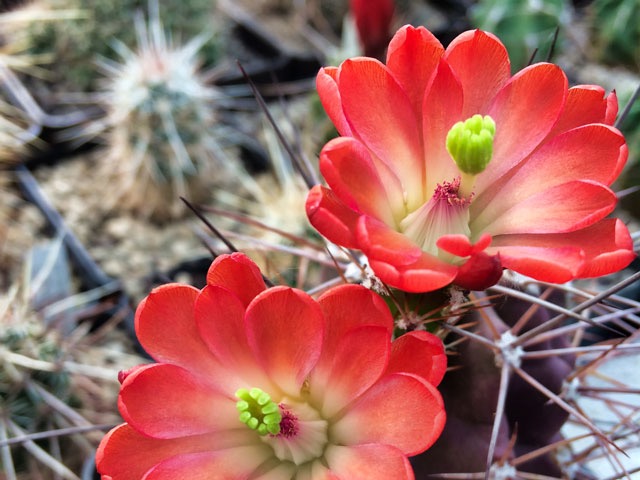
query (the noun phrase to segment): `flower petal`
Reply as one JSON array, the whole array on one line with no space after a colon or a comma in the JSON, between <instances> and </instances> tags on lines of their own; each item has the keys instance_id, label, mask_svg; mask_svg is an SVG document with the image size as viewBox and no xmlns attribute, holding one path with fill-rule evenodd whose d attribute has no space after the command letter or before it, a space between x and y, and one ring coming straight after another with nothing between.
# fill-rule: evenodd
<instances>
[{"instance_id":1,"label":"flower petal","mask_svg":"<svg viewBox=\"0 0 640 480\"><path fill-rule=\"evenodd\" d=\"M408 292L413 292L418 293L436 290L450 284L457 275L457 267L439 260L429 254L423 253L421 257L413 263L408 265L397 265L383 261L379 261L369 258L369 263L371 267L380 280L392 287Z\"/></svg>"},{"instance_id":2,"label":"flower petal","mask_svg":"<svg viewBox=\"0 0 640 480\"><path fill-rule=\"evenodd\" d=\"M129 425L121 424L107 433L100 443L96 455L96 465L99 472L106 478L113 480L140 480L148 470L165 459L185 453L206 452L242 445L246 440L246 434L242 431L222 436L217 434L186 437L164 440L157 439L141 435Z\"/></svg>"},{"instance_id":3,"label":"flower petal","mask_svg":"<svg viewBox=\"0 0 640 480\"><path fill-rule=\"evenodd\" d=\"M387 369L387 373L411 373L420 377L435 386L439 384L444 376L447 366L447 359L441 339L430 333L423 331L414 331L405 334L393 341L390 360Z\"/></svg>"},{"instance_id":4,"label":"flower petal","mask_svg":"<svg viewBox=\"0 0 640 480\"><path fill-rule=\"evenodd\" d=\"M338 72L338 68L334 67L326 67L319 70L316 79L316 87L322 104L327 114L338 131L341 136L352 136L351 129L344 114L342 106L340 93L336 80Z\"/></svg>"},{"instance_id":5,"label":"flower petal","mask_svg":"<svg viewBox=\"0 0 640 480\"><path fill-rule=\"evenodd\" d=\"M407 95L387 68L381 63L372 59L358 58L347 60L341 64L338 81L344 111L355 136L385 164L396 173L402 183L409 209L415 209L423 202L422 193L424 174L424 166L420 127L413 108Z\"/></svg>"},{"instance_id":6,"label":"flower petal","mask_svg":"<svg viewBox=\"0 0 640 480\"><path fill-rule=\"evenodd\" d=\"M386 64L409 97L418 118L419 118L426 90L444 52L444 48L438 39L424 27L415 27L407 25L398 30L389 44Z\"/></svg>"},{"instance_id":7,"label":"flower petal","mask_svg":"<svg viewBox=\"0 0 640 480\"><path fill-rule=\"evenodd\" d=\"M406 456L396 448L388 445L377 445L340 446L331 446L327 449L326 456L331 471L335 473L338 478L346 480L414 480L414 473Z\"/></svg>"},{"instance_id":8,"label":"flower petal","mask_svg":"<svg viewBox=\"0 0 640 480\"><path fill-rule=\"evenodd\" d=\"M359 218L357 226L357 238L359 247L365 254L371 260L387 262L394 265L405 265L412 264L422 257L422 250L406 236L390 228L386 225L379 221L370 217L363 216Z\"/></svg>"},{"instance_id":9,"label":"flower petal","mask_svg":"<svg viewBox=\"0 0 640 480\"><path fill-rule=\"evenodd\" d=\"M584 251L580 247L568 242L557 242L558 237L565 237L572 234L565 234L525 235L507 235L495 237L493 242L486 252L490 254L499 254L502 265L517 272L535 279L555 283L563 283L575 278L582 267L585 257Z\"/></svg>"},{"instance_id":10,"label":"flower petal","mask_svg":"<svg viewBox=\"0 0 640 480\"><path fill-rule=\"evenodd\" d=\"M358 241L361 249L368 258L369 263L374 272L381 280L389 285L406 291L421 292L434 290L450 283L457 273L457 268L429 254L425 253L405 236L389 228L385 225L369 217L362 216L359 220L357 228Z\"/></svg>"},{"instance_id":11,"label":"flower petal","mask_svg":"<svg viewBox=\"0 0 640 480\"><path fill-rule=\"evenodd\" d=\"M610 189L598 183L587 181L572 181L544 190L521 201L501 215L482 230L494 235L524 233L558 233L574 231L592 224L608 215L615 207L617 197Z\"/></svg>"},{"instance_id":12,"label":"flower petal","mask_svg":"<svg viewBox=\"0 0 640 480\"><path fill-rule=\"evenodd\" d=\"M442 250L457 256L464 258L483 251L491 244L492 238L490 234L482 234L476 243L472 244L470 240L466 235L460 234L450 234L448 235L444 235L436 241L436 246Z\"/></svg>"},{"instance_id":13,"label":"flower petal","mask_svg":"<svg viewBox=\"0 0 640 480\"><path fill-rule=\"evenodd\" d=\"M202 340L197 329L193 311L196 298L199 291L193 287L175 284L167 284L154 289L139 305L136 311L135 322L135 327L138 339L147 352L157 361L179 365L189 370L207 376L222 369Z\"/></svg>"},{"instance_id":14,"label":"flower petal","mask_svg":"<svg viewBox=\"0 0 640 480\"><path fill-rule=\"evenodd\" d=\"M465 32L456 37L449 45L446 50L445 59L460 80L464 93L464 106L461 121L477 113L485 114L491 100L510 77L510 66L508 54L504 46L497 37L487 32L479 30Z\"/></svg>"},{"instance_id":15,"label":"flower petal","mask_svg":"<svg viewBox=\"0 0 640 480\"><path fill-rule=\"evenodd\" d=\"M449 131L456 122L463 120L462 112L464 97L462 86L450 66L442 59L437 68L437 72L422 105L423 138L427 165L425 195L432 195L436 187L446 181L451 181L459 175L458 168L446 149L446 138Z\"/></svg>"},{"instance_id":16,"label":"flower petal","mask_svg":"<svg viewBox=\"0 0 640 480\"><path fill-rule=\"evenodd\" d=\"M385 166L381 165L383 171L379 172L374 165L368 150L358 141L349 137L342 137L330 141L322 150L320 156L320 171L330 187L339 198L352 210L372 216L395 228L394 214L398 216L404 211L404 205L401 187L392 173L387 171L384 179L380 177L380 172L384 174Z\"/></svg>"},{"instance_id":17,"label":"flower petal","mask_svg":"<svg viewBox=\"0 0 640 480\"><path fill-rule=\"evenodd\" d=\"M386 329L390 337L393 330L393 318L386 303L381 297L370 290L360 285L346 284L332 288L318 298L318 303L322 309L325 317L326 325L321 362L327 357L333 357L342 337L349 331L355 328L363 326L380 326Z\"/></svg>"},{"instance_id":18,"label":"flower petal","mask_svg":"<svg viewBox=\"0 0 640 480\"><path fill-rule=\"evenodd\" d=\"M323 418L330 418L346 405L355 399L375 383L385 370L389 356L391 345L389 332L385 327L364 326L349 331L343 335L331 359L326 358L325 362L319 365L314 371L310 381L310 398L315 399Z\"/></svg>"},{"instance_id":19,"label":"flower petal","mask_svg":"<svg viewBox=\"0 0 640 480\"><path fill-rule=\"evenodd\" d=\"M356 226L360 215L355 212L344 205L334 192L317 184L309 191L306 202L306 212L310 222L322 235L335 244L343 246L347 248L359 248L355 236Z\"/></svg>"},{"instance_id":20,"label":"flower petal","mask_svg":"<svg viewBox=\"0 0 640 480\"><path fill-rule=\"evenodd\" d=\"M267 446L256 444L255 446L234 448L222 451L193 453L179 455L165 460L154 467L144 476L142 480L173 480L178 479L201 480L248 480L261 463L268 459L271 454ZM283 480L290 478L282 476Z\"/></svg>"},{"instance_id":21,"label":"flower petal","mask_svg":"<svg viewBox=\"0 0 640 480\"><path fill-rule=\"evenodd\" d=\"M614 92L607 96L605 91L602 87L594 85L581 85L572 87L568 90L568 94L564 108L559 118L550 135L553 136L580 126L591 124L600 123L612 125L617 113L617 99Z\"/></svg>"},{"instance_id":22,"label":"flower petal","mask_svg":"<svg viewBox=\"0 0 640 480\"><path fill-rule=\"evenodd\" d=\"M435 387L419 377L410 374L392 373L383 377L370 389L349 406L344 416L335 423L332 430L338 444L357 445L371 443L379 443L393 446L398 448L407 455L414 455L425 450L435 442L444 427L445 415L443 400Z\"/></svg>"},{"instance_id":23,"label":"flower petal","mask_svg":"<svg viewBox=\"0 0 640 480\"><path fill-rule=\"evenodd\" d=\"M578 278L588 278L601 276L616 272L628 266L636 257L633 247L633 241L626 226L619 219L606 219L588 228L565 235L568 241L581 245L585 253L586 257L583 267L578 274Z\"/></svg>"},{"instance_id":24,"label":"flower petal","mask_svg":"<svg viewBox=\"0 0 640 480\"><path fill-rule=\"evenodd\" d=\"M207 278L207 284L223 286L232 292L247 306L257 294L265 290L266 286L261 273L257 265L250 259L245 254L236 252L231 254L218 256L213 262L208 271Z\"/></svg>"},{"instance_id":25,"label":"flower petal","mask_svg":"<svg viewBox=\"0 0 640 480\"><path fill-rule=\"evenodd\" d=\"M225 368L229 378L216 378L217 383L226 386L233 392L241 386L248 388L258 386L264 390L270 389L272 385L264 373L254 357L248 343L244 319L245 307L239 298L233 293L225 288L214 285L209 285L203 289L196 301L195 308L195 313L197 325L202 338L211 351ZM242 381L242 385L238 385L238 381Z\"/></svg>"},{"instance_id":26,"label":"flower petal","mask_svg":"<svg viewBox=\"0 0 640 480\"><path fill-rule=\"evenodd\" d=\"M229 430L244 427L239 421L234 398L220 392L212 382L206 382L178 366L166 364L155 364L136 371L128 376L122 385L119 397L119 406L124 419L139 432L145 435L160 439L174 438Z\"/></svg>"},{"instance_id":27,"label":"flower petal","mask_svg":"<svg viewBox=\"0 0 640 480\"><path fill-rule=\"evenodd\" d=\"M573 232L561 234L531 235L508 235L496 237L489 249L499 253L504 266L539 280L560 283L576 278L584 278L600 276L615 272L625 267L634 259L633 244L627 228L619 219L605 219L587 228Z\"/></svg>"},{"instance_id":28,"label":"flower petal","mask_svg":"<svg viewBox=\"0 0 640 480\"><path fill-rule=\"evenodd\" d=\"M494 139L494 150L493 157L484 172L476 177L475 191L478 196L492 183L520 162L535 149L547 136L555 124L563 108L567 92L567 78L558 66L550 64L536 64L522 70L512 77L497 94L487 112L496 123L496 133ZM531 121L535 121L535 128L530 128Z\"/></svg>"},{"instance_id":29,"label":"flower petal","mask_svg":"<svg viewBox=\"0 0 640 480\"><path fill-rule=\"evenodd\" d=\"M318 304L304 292L287 287L273 287L259 295L249 306L245 316L248 344L270 378L285 392L292 395L299 395L301 387L320 356L325 325L322 312Z\"/></svg>"},{"instance_id":30,"label":"flower petal","mask_svg":"<svg viewBox=\"0 0 640 480\"><path fill-rule=\"evenodd\" d=\"M471 205L472 231L481 231L504 211L532 195L560 184L576 180L589 180L609 186L618 176L626 161L628 153L624 138L617 129L600 124L592 124L574 129L557 136L546 142L519 167L497 181L481 195L476 197Z\"/></svg>"}]
</instances>

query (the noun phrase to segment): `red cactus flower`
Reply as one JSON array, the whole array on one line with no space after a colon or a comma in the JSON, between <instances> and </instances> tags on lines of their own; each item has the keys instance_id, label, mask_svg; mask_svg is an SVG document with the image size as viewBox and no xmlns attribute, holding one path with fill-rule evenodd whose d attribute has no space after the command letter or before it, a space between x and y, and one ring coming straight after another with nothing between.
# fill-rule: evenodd
<instances>
[{"instance_id":1,"label":"red cactus flower","mask_svg":"<svg viewBox=\"0 0 640 480\"><path fill-rule=\"evenodd\" d=\"M440 339L423 331L407 334L391 343L392 317L385 303L368 289L355 285L343 285L327 292L316 301L301 291L286 287L266 288L257 266L241 253L216 258L208 273L208 285L202 290L172 283L155 289L140 305L136 314L136 332L142 344L158 363L141 366L123 374L119 402L120 411L126 422L110 431L101 442L97 454L97 467L105 480L172 480L178 478L223 479L413 479L413 473L406 456L420 453L433 444L443 428L445 417L441 396L435 387L445 374L446 359Z\"/></svg>"},{"instance_id":2,"label":"red cactus flower","mask_svg":"<svg viewBox=\"0 0 640 480\"><path fill-rule=\"evenodd\" d=\"M390 29L395 9L395 0L350 0L350 10L354 18L360 42L365 55L370 57L379 58L383 56L391 35Z\"/></svg>"},{"instance_id":3,"label":"red cactus flower","mask_svg":"<svg viewBox=\"0 0 640 480\"><path fill-rule=\"evenodd\" d=\"M534 64L511 76L507 50L496 37L480 30L460 34L446 49L427 29L403 26L389 44L386 65L371 58L354 58L320 71L316 81L322 104L342 136L329 142L320 153L320 169L329 187L314 186L307 199L306 210L313 226L333 243L363 251L376 275L390 286L411 292L432 291L453 282L470 289L483 289L499 281L503 267L543 281L561 283L576 278L600 276L624 268L633 259L632 242L626 226L616 219L604 219L616 205L616 196L609 188L626 162L628 151L622 134L612 125L617 113L617 98L599 87L586 85L568 88L566 76L559 67L546 63Z\"/></svg>"}]
</instances>

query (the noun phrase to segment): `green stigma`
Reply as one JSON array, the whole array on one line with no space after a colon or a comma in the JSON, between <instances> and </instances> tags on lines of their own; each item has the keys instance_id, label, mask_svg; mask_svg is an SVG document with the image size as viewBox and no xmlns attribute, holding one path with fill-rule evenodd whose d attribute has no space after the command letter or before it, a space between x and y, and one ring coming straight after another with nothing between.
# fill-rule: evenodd
<instances>
[{"instance_id":1,"label":"green stigma","mask_svg":"<svg viewBox=\"0 0 640 480\"><path fill-rule=\"evenodd\" d=\"M463 122L456 123L449 131L446 138L446 147L459 169L463 174L472 175L476 175L484 171L492 157L493 151L493 142L496 128L494 120L488 115L483 116L479 114L475 114L470 118Z\"/></svg>"},{"instance_id":2,"label":"green stigma","mask_svg":"<svg viewBox=\"0 0 640 480\"><path fill-rule=\"evenodd\" d=\"M269 434L276 435L280 433L280 425L282 418L278 404L272 401L270 395L258 388L247 389L243 388L236 391L235 396L239 399L236 403L236 407L240 414L239 419L250 428L257 431L262 436Z\"/></svg>"}]
</instances>

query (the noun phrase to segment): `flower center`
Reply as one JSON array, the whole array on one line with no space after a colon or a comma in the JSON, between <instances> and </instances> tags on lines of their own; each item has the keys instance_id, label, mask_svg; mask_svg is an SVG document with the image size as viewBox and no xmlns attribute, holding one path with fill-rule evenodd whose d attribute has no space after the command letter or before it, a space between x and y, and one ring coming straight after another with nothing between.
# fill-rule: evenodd
<instances>
[{"instance_id":1,"label":"flower center","mask_svg":"<svg viewBox=\"0 0 640 480\"><path fill-rule=\"evenodd\" d=\"M305 402L285 398L278 404L271 399L270 395L258 388L245 389L241 388L235 394L238 399L236 407L240 413L240 421L259 434L262 441L272 447L275 457L281 461L289 461L299 465L317 460L322 458L329 441L328 436L328 422L320 416L318 411Z\"/></svg>"},{"instance_id":2,"label":"flower center","mask_svg":"<svg viewBox=\"0 0 640 480\"><path fill-rule=\"evenodd\" d=\"M276 435L280 433L282 417L279 407L271 398L267 393L258 388L247 389L241 388L235 394L238 399L236 407L240 414L239 419L250 428L257 431L262 436L269 434Z\"/></svg>"},{"instance_id":3,"label":"flower center","mask_svg":"<svg viewBox=\"0 0 640 480\"><path fill-rule=\"evenodd\" d=\"M449 131L446 138L446 147L461 173L461 193L466 196L470 195L473 190L474 177L484 171L492 158L493 150L493 144L496 128L494 120L490 116L477 114L462 122L457 122Z\"/></svg>"},{"instance_id":4,"label":"flower center","mask_svg":"<svg viewBox=\"0 0 640 480\"><path fill-rule=\"evenodd\" d=\"M279 407L282 416L279 433L261 437L262 441L266 443L272 447L275 455L280 461L290 461L299 465L321 459L329 442L328 435L328 422L321 417L317 411L305 402L299 402L284 398Z\"/></svg>"},{"instance_id":5,"label":"flower center","mask_svg":"<svg viewBox=\"0 0 640 480\"><path fill-rule=\"evenodd\" d=\"M439 257L447 261L454 261L453 255L442 251L435 244L442 235L455 234L462 234L466 236L470 236L468 208L472 197L466 198L460 196L460 179L459 177L450 182L444 182L437 186L431 199L416 210L405 217L400 223L400 231L410 238L426 252Z\"/></svg>"}]
</instances>

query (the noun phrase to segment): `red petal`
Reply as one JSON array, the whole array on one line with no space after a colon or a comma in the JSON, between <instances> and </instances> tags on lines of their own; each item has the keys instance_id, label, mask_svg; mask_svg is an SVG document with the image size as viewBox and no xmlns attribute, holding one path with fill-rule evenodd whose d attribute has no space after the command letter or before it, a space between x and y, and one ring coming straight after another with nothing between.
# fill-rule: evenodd
<instances>
[{"instance_id":1,"label":"red petal","mask_svg":"<svg viewBox=\"0 0 640 480\"><path fill-rule=\"evenodd\" d=\"M148 470L165 459L181 454L195 452L208 452L219 449L226 449L246 443L247 435L241 430L222 436L217 434L188 437L166 440L161 440L144 436L137 432L130 426L126 424L122 424L113 429L103 437L96 454L96 465L103 478L110 478L114 480L140 480ZM245 429L249 433L255 433Z\"/></svg>"},{"instance_id":2,"label":"red petal","mask_svg":"<svg viewBox=\"0 0 640 480\"><path fill-rule=\"evenodd\" d=\"M504 266L539 280L560 283L576 278L595 277L615 272L624 268L634 259L633 244L627 228L619 219L605 219L587 228L573 232L562 234L532 235L509 235L497 237L489 250L499 252Z\"/></svg>"},{"instance_id":3,"label":"red petal","mask_svg":"<svg viewBox=\"0 0 640 480\"><path fill-rule=\"evenodd\" d=\"M306 210L310 223L325 237L330 241L336 244L349 248L359 248L355 238L355 234L357 222L360 215L347 207L342 202L332 191L317 184L309 191L306 202Z\"/></svg>"},{"instance_id":4,"label":"red petal","mask_svg":"<svg viewBox=\"0 0 640 480\"><path fill-rule=\"evenodd\" d=\"M628 152L624 138L619 131L611 127L594 124L574 129L557 136L546 142L524 162L520 167L493 184L483 194L476 197L471 205L472 231L481 231L501 213L522 200L552 187L575 180L589 180L609 186L617 177L626 161Z\"/></svg>"},{"instance_id":5,"label":"red petal","mask_svg":"<svg viewBox=\"0 0 640 480\"><path fill-rule=\"evenodd\" d=\"M426 182L425 193L430 195L435 191L436 187L444 181L451 181L460 174L454 162L446 149L446 138L449 131L456 122L463 120L462 113L464 95L461 84L446 62L442 59L437 69L437 73L422 105L422 112L424 147L426 154Z\"/></svg>"},{"instance_id":6,"label":"red petal","mask_svg":"<svg viewBox=\"0 0 640 480\"><path fill-rule=\"evenodd\" d=\"M424 27L415 27L407 25L397 31L389 44L386 64L407 94L413 106L417 118L420 118L425 92L444 52L444 48L436 37Z\"/></svg>"},{"instance_id":7,"label":"red petal","mask_svg":"<svg viewBox=\"0 0 640 480\"><path fill-rule=\"evenodd\" d=\"M388 307L381 297L366 288L359 285L348 284L335 287L327 291L317 301L323 311L325 319L325 333L322 351L317 368L328 368L322 365L331 365L341 342L346 333L359 327L366 326L384 327L387 331L390 339L393 328L393 319Z\"/></svg>"},{"instance_id":8,"label":"red petal","mask_svg":"<svg viewBox=\"0 0 640 480\"><path fill-rule=\"evenodd\" d=\"M550 235L507 235L496 237L486 253L493 254L499 254L503 266L535 279L555 283L564 283L576 277L577 273L581 270L585 257L583 250L578 246L568 242L556 241L560 238L572 234Z\"/></svg>"},{"instance_id":9,"label":"red petal","mask_svg":"<svg viewBox=\"0 0 640 480\"><path fill-rule=\"evenodd\" d=\"M207 274L207 285L218 285L224 287L232 292L242 301L245 306L249 304L257 294L266 289L265 282L257 265L243 253L233 253L219 256L213 262Z\"/></svg>"},{"instance_id":10,"label":"red petal","mask_svg":"<svg viewBox=\"0 0 640 480\"><path fill-rule=\"evenodd\" d=\"M485 114L491 100L510 77L510 65L507 51L499 39L490 33L479 30L464 32L454 39L447 48L445 55L445 59L460 80L464 93L464 107L461 121L477 113Z\"/></svg>"},{"instance_id":11,"label":"red petal","mask_svg":"<svg viewBox=\"0 0 640 480\"><path fill-rule=\"evenodd\" d=\"M386 373L411 373L420 377L435 386L439 385L445 373L447 366L447 361L442 340L434 335L424 331L414 331L405 334L393 341L390 360Z\"/></svg>"},{"instance_id":12,"label":"red petal","mask_svg":"<svg viewBox=\"0 0 640 480\"><path fill-rule=\"evenodd\" d=\"M602 122L608 125L614 125L616 121L618 112L618 108L619 106L617 96L615 91L612 91L606 99L607 101L607 108L605 113L605 117Z\"/></svg>"},{"instance_id":13,"label":"red petal","mask_svg":"<svg viewBox=\"0 0 640 480\"><path fill-rule=\"evenodd\" d=\"M182 366L191 371L207 376L212 373L220 370L220 366L202 340L196 326L194 315L194 304L199 291L193 287L175 284L168 284L155 289L139 304L135 318L135 326L137 335L142 345L151 356L158 361Z\"/></svg>"},{"instance_id":14,"label":"red petal","mask_svg":"<svg viewBox=\"0 0 640 480\"><path fill-rule=\"evenodd\" d=\"M394 0L350 0L350 8L355 20L361 44L364 48L364 54L370 57L381 58L387 46L390 36L390 26L392 21L395 8L395 4Z\"/></svg>"},{"instance_id":15,"label":"red petal","mask_svg":"<svg viewBox=\"0 0 640 480\"><path fill-rule=\"evenodd\" d=\"M257 445L248 447L239 447L223 451L184 454L167 459L157 465L144 476L143 480L174 480L178 479L201 480L249 480L262 462L266 461L272 454L266 445Z\"/></svg>"},{"instance_id":16,"label":"red petal","mask_svg":"<svg viewBox=\"0 0 640 480\"><path fill-rule=\"evenodd\" d=\"M211 285L204 288L196 302L195 308L197 325L203 339L211 351L225 367L230 379L237 381L240 377L244 382L242 386L258 386L264 390L268 390L271 385L261 368L256 361L248 344L244 319L245 307L233 293L221 287ZM227 386L228 381L221 378L217 380ZM240 386L236 383L231 392L233 392Z\"/></svg>"},{"instance_id":17,"label":"red petal","mask_svg":"<svg viewBox=\"0 0 640 480\"><path fill-rule=\"evenodd\" d=\"M436 241L436 246L441 249L456 256L465 257L484 251L491 243L492 239L491 235L486 234L482 234L476 243L472 244L467 236L462 234L451 234L449 235L444 235Z\"/></svg>"},{"instance_id":18,"label":"red petal","mask_svg":"<svg viewBox=\"0 0 640 480\"><path fill-rule=\"evenodd\" d=\"M324 362L318 364L310 379L311 397L315 401L324 418L330 418L345 406L350 403L375 383L385 370L390 351L390 334L387 329L383 327L365 326L351 330L343 335L331 358L324 357Z\"/></svg>"},{"instance_id":19,"label":"red petal","mask_svg":"<svg viewBox=\"0 0 640 480\"><path fill-rule=\"evenodd\" d=\"M492 223L482 229L494 235L524 233L558 233L574 231L592 224L606 216L614 209L617 199L615 194L608 188L598 183L585 181L573 181L544 190L521 201L502 214Z\"/></svg>"},{"instance_id":20,"label":"red petal","mask_svg":"<svg viewBox=\"0 0 640 480\"><path fill-rule=\"evenodd\" d=\"M305 380L317 362L321 351L325 325L322 312L318 304L304 292L287 287L274 287L260 294L248 308L245 317L248 343L267 374L286 393L298 396Z\"/></svg>"},{"instance_id":21,"label":"red petal","mask_svg":"<svg viewBox=\"0 0 640 480\"><path fill-rule=\"evenodd\" d=\"M499 91L487 112L496 123L493 158L484 172L477 176L475 190L477 196L481 193L498 178L519 163L536 148L548 135L562 111L567 93L567 79L560 68L551 64L537 64L526 68L518 73Z\"/></svg>"},{"instance_id":22,"label":"red petal","mask_svg":"<svg viewBox=\"0 0 640 480\"><path fill-rule=\"evenodd\" d=\"M320 170L328 184L337 196L352 210L372 216L389 225L395 225L394 210L398 216L404 213L404 204L402 190L397 178L383 165L379 165L383 170L379 172L374 165L368 150L358 141L349 137L343 137L330 141L322 150L320 156ZM382 179L380 173L385 177Z\"/></svg>"},{"instance_id":23,"label":"red petal","mask_svg":"<svg viewBox=\"0 0 640 480\"><path fill-rule=\"evenodd\" d=\"M492 256L484 252L480 252L473 255L460 267L455 279L454 283L464 289L480 291L484 290L496 284L502 278L503 268L499 256L500 255Z\"/></svg>"},{"instance_id":24,"label":"red petal","mask_svg":"<svg viewBox=\"0 0 640 480\"><path fill-rule=\"evenodd\" d=\"M180 367L167 364L154 364L144 369L140 369L128 376L122 386L119 397L119 406L124 419L140 433L154 438L165 439L231 430L240 426L234 398L226 394L221 393L215 385L215 378L209 383Z\"/></svg>"},{"instance_id":25,"label":"red petal","mask_svg":"<svg viewBox=\"0 0 640 480\"><path fill-rule=\"evenodd\" d=\"M362 216L359 220L357 226L357 236L359 247L371 260L386 262L397 266L412 264L421 258L423 253L421 249L407 237L391 228L379 221L370 217Z\"/></svg>"},{"instance_id":26,"label":"red petal","mask_svg":"<svg viewBox=\"0 0 640 480\"><path fill-rule=\"evenodd\" d=\"M633 243L627 227L618 219L606 219L590 227L566 235L568 241L580 244L585 251L586 259L582 269L578 274L578 278L598 277L616 272L628 266L636 257L633 248Z\"/></svg>"},{"instance_id":27,"label":"red petal","mask_svg":"<svg viewBox=\"0 0 640 480\"><path fill-rule=\"evenodd\" d=\"M424 174L424 162L419 121L405 92L385 66L379 62L371 59L359 58L347 60L341 65L339 75L339 87L345 114L353 130L353 134L398 176L402 183L409 209L416 209L423 202L422 193Z\"/></svg>"},{"instance_id":28,"label":"red petal","mask_svg":"<svg viewBox=\"0 0 640 480\"><path fill-rule=\"evenodd\" d=\"M612 115L614 121L617 114L617 99L614 93L607 96L603 87L592 85L580 85L569 89L565 106L551 134L552 136L587 124L600 123L613 124L611 117Z\"/></svg>"},{"instance_id":29,"label":"red petal","mask_svg":"<svg viewBox=\"0 0 640 480\"><path fill-rule=\"evenodd\" d=\"M331 446L327 449L326 456L331 471L335 473L336 478L347 480L414 480L413 471L407 457L394 447L386 445L358 445L356 446Z\"/></svg>"},{"instance_id":30,"label":"red petal","mask_svg":"<svg viewBox=\"0 0 640 480\"><path fill-rule=\"evenodd\" d=\"M316 87L322 104L327 114L340 134L344 136L352 136L351 128L344 114L340 94L336 80L338 69L334 67L321 68L316 78Z\"/></svg>"},{"instance_id":31,"label":"red petal","mask_svg":"<svg viewBox=\"0 0 640 480\"><path fill-rule=\"evenodd\" d=\"M418 293L436 290L445 286L451 283L457 274L457 267L441 261L429 254L423 253L419 259L412 264L400 266L385 262L375 260L371 258L368 259L371 267L380 280L392 287L408 292L413 292Z\"/></svg>"},{"instance_id":32,"label":"red petal","mask_svg":"<svg viewBox=\"0 0 640 480\"><path fill-rule=\"evenodd\" d=\"M444 405L441 396L434 386L414 375L399 373L392 373L383 377L370 389L349 406L345 416L334 424L333 433L338 444L355 445L373 443L390 445L398 448L407 455L414 455L427 449L435 442L444 427L445 419Z\"/></svg>"}]
</instances>

